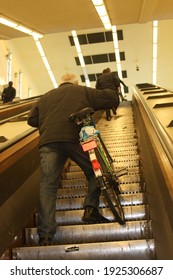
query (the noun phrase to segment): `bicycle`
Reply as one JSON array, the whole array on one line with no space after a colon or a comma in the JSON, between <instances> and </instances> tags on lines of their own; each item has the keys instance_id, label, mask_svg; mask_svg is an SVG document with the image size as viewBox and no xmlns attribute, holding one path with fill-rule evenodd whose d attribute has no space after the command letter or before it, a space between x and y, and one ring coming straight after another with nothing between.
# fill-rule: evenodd
<instances>
[{"instance_id":1,"label":"bicycle","mask_svg":"<svg viewBox=\"0 0 173 280\"><path fill-rule=\"evenodd\" d=\"M104 143L101 137L99 130L96 129L92 116L95 112L91 107L87 107L75 113L72 113L69 117L69 121L77 124L82 126L79 135L80 139L80 143L84 152L88 152L89 156L95 176L97 180L98 186L100 187L103 194L114 217L118 223L122 225L126 222L123 209L120 200L119 196L120 192L119 187L118 177L127 173L126 168L122 168L115 172L113 166L113 160Z\"/></svg>"}]
</instances>

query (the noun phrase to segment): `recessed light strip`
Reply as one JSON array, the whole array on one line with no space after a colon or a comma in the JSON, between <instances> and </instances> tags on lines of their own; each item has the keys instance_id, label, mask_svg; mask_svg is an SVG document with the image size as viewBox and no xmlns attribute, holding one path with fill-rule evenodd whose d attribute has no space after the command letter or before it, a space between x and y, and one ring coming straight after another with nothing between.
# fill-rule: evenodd
<instances>
[{"instance_id":1,"label":"recessed light strip","mask_svg":"<svg viewBox=\"0 0 173 280\"><path fill-rule=\"evenodd\" d=\"M40 42L38 38L36 36L35 38L33 37L35 41L37 47L42 59L45 66L47 70L51 80L54 86L55 89L56 87L57 89L58 85L52 71L48 61L46 57L45 53Z\"/></svg>"},{"instance_id":2,"label":"recessed light strip","mask_svg":"<svg viewBox=\"0 0 173 280\"><path fill-rule=\"evenodd\" d=\"M153 75L152 80L153 78L153 84L156 84L157 80L157 55L158 39L158 21L153 21Z\"/></svg>"},{"instance_id":3,"label":"recessed light strip","mask_svg":"<svg viewBox=\"0 0 173 280\"><path fill-rule=\"evenodd\" d=\"M86 85L89 87L91 87L88 75L86 69L84 60L83 56L79 42L77 35L76 30L73 30L71 31L75 45L78 55L81 67L82 67L85 79Z\"/></svg>"},{"instance_id":4,"label":"recessed light strip","mask_svg":"<svg viewBox=\"0 0 173 280\"><path fill-rule=\"evenodd\" d=\"M113 40L115 53L117 68L118 75L121 80L122 80L122 72L121 63L119 50L118 41L117 30L116 26L112 26L112 30ZM124 88L125 87L121 86L121 91L124 96Z\"/></svg>"},{"instance_id":5,"label":"recessed light strip","mask_svg":"<svg viewBox=\"0 0 173 280\"><path fill-rule=\"evenodd\" d=\"M0 16L0 23L7 26L22 32L29 35L33 36L37 36L38 38L42 38L43 36L43 34L37 32L29 28L24 26L25 25L22 25L19 23L11 20L1 15Z\"/></svg>"},{"instance_id":6,"label":"recessed light strip","mask_svg":"<svg viewBox=\"0 0 173 280\"><path fill-rule=\"evenodd\" d=\"M0 16L0 23L17 30L29 35L32 36L35 42L41 56L45 66L47 70L51 80L55 88L59 87L58 86L58 85L51 69L48 61L45 54L41 44L39 40L39 39L43 37L43 35L42 34L37 32L14 21L12 21L1 15Z\"/></svg>"},{"instance_id":7,"label":"recessed light strip","mask_svg":"<svg viewBox=\"0 0 173 280\"><path fill-rule=\"evenodd\" d=\"M111 23L103 0L91 0L101 20L106 30L107 28L107 30L111 29Z\"/></svg>"}]
</instances>

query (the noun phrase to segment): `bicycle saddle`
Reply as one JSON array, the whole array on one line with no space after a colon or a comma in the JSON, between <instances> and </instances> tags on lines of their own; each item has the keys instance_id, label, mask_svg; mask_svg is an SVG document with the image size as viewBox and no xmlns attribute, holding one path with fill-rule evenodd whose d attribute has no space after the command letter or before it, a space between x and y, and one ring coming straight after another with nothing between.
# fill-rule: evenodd
<instances>
[{"instance_id":1,"label":"bicycle saddle","mask_svg":"<svg viewBox=\"0 0 173 280\"><path fill-rule=\"evenodd\" d=\"M95 111L90 107L87 107L75 113L72 113L69 117L69 121L72 122L76 123L77 122L82 122L83 119L85 119L90 116L94 114Z\"/></svg>"}]
</instances>

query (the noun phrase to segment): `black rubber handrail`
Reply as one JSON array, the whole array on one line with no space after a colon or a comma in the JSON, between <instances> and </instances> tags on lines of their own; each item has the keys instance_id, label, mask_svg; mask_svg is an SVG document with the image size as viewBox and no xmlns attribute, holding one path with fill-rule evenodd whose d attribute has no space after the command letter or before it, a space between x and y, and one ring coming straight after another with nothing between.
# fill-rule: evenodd
<instances>
[{"instance_id":1,"label":"black rubber handrail","mask_svg":"<svg viewBox=\"0 0 173 280\"><path fill-rule=\"evenodd\" d=\"M28 136L37 130L37 128L31 128L27 130L13 138L6 141L7 142L1 143L0 144L0 153L4 151L9 148L15 144Z\"/></svg>"}]
</instances>

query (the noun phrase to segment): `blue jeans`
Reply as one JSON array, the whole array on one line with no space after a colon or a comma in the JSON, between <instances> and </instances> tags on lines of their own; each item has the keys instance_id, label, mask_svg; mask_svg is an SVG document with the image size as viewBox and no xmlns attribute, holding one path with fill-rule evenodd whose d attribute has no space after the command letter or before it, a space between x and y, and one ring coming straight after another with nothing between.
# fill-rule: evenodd
<instances>
[{"instance_id":1,"label":"blue jeans","mask_svg":"<svg viewBox=\"0 0 173 280\"><path fill-rule=\"evenodd\" d=\"M100 189L97 185L94 173L87 153L83 152L82 148L78 143L66 142L57 142L55 143L51 143L44 146L40 147L40 159L41 167L42 175L41 173L40 191L39 198L38 221L38 234L41 239L43 237L52 239L56 231L56 223L55 218L56 206L57 190L62 171L65 163L68 158L69 158L75 162L80 166L84 173L88 181L88 192L84 202L84 208L87 206L92 206L98 209L99 203Z\"/></svg>"}]
</instances>

